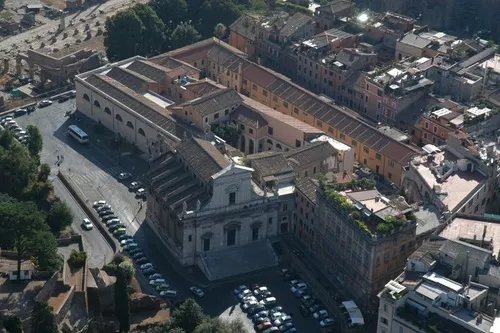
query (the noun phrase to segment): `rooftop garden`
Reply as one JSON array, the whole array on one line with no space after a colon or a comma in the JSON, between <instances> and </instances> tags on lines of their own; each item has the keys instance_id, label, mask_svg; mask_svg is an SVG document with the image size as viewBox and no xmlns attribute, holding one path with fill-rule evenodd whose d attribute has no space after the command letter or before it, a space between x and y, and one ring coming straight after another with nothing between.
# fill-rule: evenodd
<instances>
[{"instance_id":1,"label":"rooftop garden","mask_svg":"<svg viewBox=\"0 0 500 333\"><path fill-rule=\"evenodd\" d=\"M416 216L411 212L394 216L387 216L384 220L374 214L367 217L358 210L347 197L339 192L350 190L354 190L358 191L375 189L375 181L368 179L354 180L348 183L327 183L325 177L319 177L319 186L320 190L327 197L352 221L362 230L371 236L382 235L387 234L411 221L416 220Z\"/></svg>"},{"instance_id":2,"label":"rooftop garden","mask_svg":"<svg viewBox=\"0 0 500 333\"><path fill-rule=\"evenodd\" d=\"M419 313L417 309L407 304L404 305L404 306L397 309L397 315L401 318L409 322L420 329L425 331L429 333L454 333L469 332L467 329L451 321L441 317L434 313L430 313L426 316Z\"/></svg>"}]
</instances>

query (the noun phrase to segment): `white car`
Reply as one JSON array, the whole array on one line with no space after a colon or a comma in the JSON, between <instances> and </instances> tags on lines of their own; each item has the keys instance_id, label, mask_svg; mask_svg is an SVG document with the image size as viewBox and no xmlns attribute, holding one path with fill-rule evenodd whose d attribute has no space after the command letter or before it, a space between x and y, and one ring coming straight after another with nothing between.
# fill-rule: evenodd
<instances>
[{"instance_id":1,"label":"white car","mask_svg":"<svg viewBox=\"0 0 500 333\"><path fill-rule=\"evenodd\" d=\"M200 298L204 296L204 292L199 288L195 286L191 287L188 289L195 295Z\"/></svg>"},{"instance_id":2,"label":"white car","mask_svg":"<svg viewBox=\"0 0 500 333\"><path fill-rule=\"evenodd\" d=\"M135 181L133 182L129 185L129 188L132 190L138 189L141 185L141 183L137 181Z\"/></svg>"},{"instance_id":3,"label":"white car","mask_svg":"<svg viewBox=\"0 0 500 333\"><path fill-rule=\"evenodd\" d=\"M136 242L133 240L135 239L127 239L120 241L120 245L124 246L128 244Z\"/></svg>"},{"instance_id":4,"label":"white car","mask_svg":"<svg viewBox=\"0 0 500 333\"><path fill-rule=\"evenodd\" d=\"M161 291L159 294L160 296L169 298L173 298L177 297L177 292L176 290L168 289L170 290Z\"/></svg>"},{"instance_id":5,"label":"white car","mask_svg":"<svg viewBox=\"0 0 500 333\"><path fill-rule=\"evenodd\" d=\"M136 196L139 197L143 197L147 194L146 193L144 188L141 188L136 191Z\"/></svg>"},{"instance_id":6,"label":"white car","mask_svg":"<svg viewBox=\"0 0 500 333\"><path fill-rule=\"evenodd\" d=\"M37 105L40 107L44 107L52 105L52 101L48 100L43 100Z\"/></svg>"},{"instance_id":7,"label":"white car","mask_svg":"<svg viewBox=\"0 0 500 333\"><path fill-rule=\"evenodd\" d=\"M96 201L93 203L93 207L95 208L98 208L99 207L107 204L108 203L104 200L98 200L100 201Z\"/></svg>"},{"instance_id":8,"label":"white car","mask_svg":"<svg viewBox=\"0 0 500 333\"><path fill-rule=\"evenodd\" d=\"M248 296L252 295L251 291L249 289L245 289L243 290L237 295L238 299L242 300L244 298L247 296Z\"/></svg>"},{"instance_id":9,"label":"white car","mask_svg":"<svg viewBox=\"0 0 500 333\"><path fill-rule=\"evenodd\" d=\"M82 221L82 226L85 230L89 230L93 229L93 225L91 221L89 219L85 218Z\"/></svg>"},{"instance_id":10,"label":"white car","mask_svg":"<svg viewBox=\"0 0 500 333\"><path fill-rule=\"evenodd\" d=\"M248 286L242 285L241 285L235 289L233 290L235 291L233 291L235 295L238 295L243 291L249 288L246 287Z\"/></svg>"},{"instance_id":11,"label":"white car","mask_svg":"<svg viewBox=\"0 0 500 333\"><path fill-rule=\"evenodd\" d=\"M328 313L327 311L323 309L323 310L318 311L313 314L313 318L317 320L322 320L320 319L326 318L328 317Z\"/></svg>"},{"instance_id":12,"label":"white car","mask_svg":"<svg viewBox=\"0 0 500 333\"><path fill-rule=\"evenodd\" d=\"M165 279L159 278L158 279L154 279L149 281L149 284L152 286L158 286L167 284L168 285Z\"/></svg>"},{"instance_id":13,"label":"white car","mask_svg":"<svg viewBox=\"0 0 500 333\"><path fill-rule=\"evenodd\" d=\"M127 172L123 172L119 174L118 178L121 180L125 180L131 177L131 174Z\"/></svg>"},{"instance_id":14,"label":"white car","mask_svg":"<svg viewBox=\"0 0 500 333\"><path fill-rule=\"evenodd\" d=\"M153 268L153 264L149 263L147 263L140 266L141 271L142 270L144 270L148 268Z\"/></svg>"},{"instance_id":15,"label":"white car","mask_svg":"<svg viewBox=\"0 0 500 333\"><path fill-rule=\"evenodd\" d=\"M254 289L253 294L256 296L262 293L263 292L268 291L267 287L264 286Z\"/></svg>"},{"instance_id":16,"label":"white car","mask_svg":"<svg viewBox=\"0 0 500 333\"><path fill-rule=\"evenodd\" d=\"M302 282L300 283L298 283L290 289L294 294L299 291L302 290L306 290L308 288L306 284Z\"/></svg>"}]
</instances>

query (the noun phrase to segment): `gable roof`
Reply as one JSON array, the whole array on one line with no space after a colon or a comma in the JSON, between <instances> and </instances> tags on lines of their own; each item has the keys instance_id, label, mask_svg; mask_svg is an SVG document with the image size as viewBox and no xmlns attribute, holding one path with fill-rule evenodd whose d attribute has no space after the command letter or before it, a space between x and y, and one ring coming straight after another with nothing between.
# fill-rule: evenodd
<instances>
[{"instance_id":1,"label":"gable roof","mask_svg":"<svg viewBox=\"0 0 500 333\"><path fill-rule=\"evenodd\" d=\"M226 87L221 85L215 84L215 82L207 80L201 80L199 81L193 82L186 85L184 87L187 91L191 91L192 93L198 97L201 97L216 91L223 89L227 88Z\"/></svg>"},{"instance_id":2,"label":"gable roof","mask_svg":"<svg viewBox=\"0 0 500 333\"><path fill-rule=\"evenodd\" d=\"M247 157L250 161L251 166L259 173L261 177L264 177L294 172L286 159L282 153L276 152L269 154L258 154L248 155Z\"/></svg>"},{"instance_id":3,"label":"gable roof","mask_svg":"<svg viewBox=\"0 0 500 333\"><path fill-rule=\"evenodd\" d=\"M197 98L185 103L185 105L191 105L199 111L202 116L205 116L224 109L227 109L236 104L240 103L242 99L238 93L234 90L230 88L225 88L227 89L217 90L212 92L201 97Z\"/></svg>"},{"instance_id":4,"label":"gable roof","mask_svg":"<svg viewBox=\"0 0 500 333\"><path fill-rule=\"evenodd\" d=\"M258 112L250 108L245 105L240 105L235 109L233 113L231 113L231 118L250 127L255 128L259 128L268 125L268 123L264 117Z\"/></svg>"},{"instance_id":5,"label":"gable roof","mask_svg":"<svg viewBox=\"0 0 500 333\"><path fill-rule=\"evenodd\" d=\"M310 24L313 22L311 17L302 13L298 12L292 16L286 21L285 25L281 28L280 32L280 36L287 37L291 36L292 35L305 25Z\"/></svg>"},{"instance_id":6,"label":"gable roof","mask_svg":"<svg viewBox=\"0 0 500 333\"><path fill-rule=\"evenodd\" d=\"M199 177L205 181L207 181L214 175L226 167L230 165L229 161L211 142L197 138L191 138L181 142L176 148L176 152L181 156L192 171L196 173Z\"/></svg>"},{"instance_id":7,"label":"gable roof","mask_svg":"<svg viewBox=\"0 0 500 333\"><path fill-rule=\"evenodd\" d=\"M230 31L238 34L250 40L255 40L255 27L260 16L246 14L241 15L237 20L230 25Z\"/></svg>"},{"instance_id":8,"label":"gable roof","mask_svg":"<svg viewBox=\"0 0 500 333\"><path fill-rule=\"evenodd\" d=\"M444 238L438 237L431 238L425 242L411 254L408 258L409 259L420 261L426 265L426 266L430 266L436 259L438 257L440 248L448 241Z\"/></svg>"},{"instance_id":9,"label":"gable roof","mask_svg":"<svg viewBox=\"0 0 500 333\"><path fill-rule=\"evenodd\" d=\"M151 79L133 71L126 68L118 67L113 67L110 71L106 73L106 76L110 77L124 85L132 90L136 91L136 92L140 91L144 91L148 89L148 84L156 82Z\"/></svg>"},{"instance_id":10,"label":"gable roof","mask_svg":"<svg viewBox=\"0 0 500 333\"><path fill-rule=\"evenodd\" d=\"M166 76L167 70L163 67L148 61L139 60L135 60L125 68L140 74L156 82L163 80Z\"/></svg>"},{"instance_id":11,"label":"gable roof","mask_svg":"<svg viewBox=\"0 0 500 333\"><path fill-rule=\"evenodd\" d=\"M315 9L323 12L327 12L333 14L334 14L354 6L353 2L350 0L336 0L321 6Z\"/></svg>"},{"instance_id":12,"label":"gable roof","mask_svg":"<svg viewBox=\"0 0 500 333\"><path fill-rule=\"evenodd\" d=\"M297 183L296 185L296 189L302 193L308 200L314 203L315 203L316 199L316 192L318 188L318 185L315 180L314 180L309 177L304 177L306 178L300 178Z\"/></svg>"},{"instance_id":13,"label":"gable roof","mask_svg":"<svg viewBox=\"0 0 500 333\"><path fill-rule=\"evenodd\" d=\"M287 159L292 159L296 161L300 165L305 165L319 160L322 161L332 156L337 154L337 152L333 146L327 141L323 141L319 142L315 142L311 144L306 145L300 148L294 149L285 153L284 154Z\"/></svg>"},{"instance_id":14,"label":"gable roof","mask_svg":"<svg viewBox=\"0 0 500 333\"><path fill-rule=\"evenodd\" d=\"M458 257L461 254L465 255L468 251L470 257L475 258L482 261L487 259L491 254L491 250L487 250L482 248L459 240L454 239L450 239L442 245L439 251L444 254L454 259Z\"/></svg>"}]
</instances>

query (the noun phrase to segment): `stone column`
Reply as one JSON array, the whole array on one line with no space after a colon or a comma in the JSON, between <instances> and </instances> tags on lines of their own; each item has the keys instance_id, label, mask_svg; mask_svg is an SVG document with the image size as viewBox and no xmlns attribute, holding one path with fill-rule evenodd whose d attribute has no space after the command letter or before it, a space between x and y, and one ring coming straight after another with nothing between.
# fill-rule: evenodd
<instances>
[{"instance_id":1,"label":"stone column","mask_svg":"<svg viewBox=\"0 0 500 333\"><path fill-rule=\"evenodd\" d=\"M60 31L64 30L66 26L65 25L65 18L62 10L60 10L60 20L59 29Z\"/></svg>"},{"instance_id":2,"label":"stone column","mask_svg":"<svg viewBox=\"0 0 500 333\"><path fill-rule=\"evenodd\" d=\"M4 58L3 60L4 70L3 68L3 73L8 73L9 69L9 58Z\"/></svg>"}]
</instances>

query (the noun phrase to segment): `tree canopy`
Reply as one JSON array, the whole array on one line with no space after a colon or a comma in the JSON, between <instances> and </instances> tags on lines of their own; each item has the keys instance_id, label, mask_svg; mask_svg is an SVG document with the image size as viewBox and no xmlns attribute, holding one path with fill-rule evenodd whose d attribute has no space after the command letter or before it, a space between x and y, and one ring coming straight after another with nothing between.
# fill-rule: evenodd
<instances>
[{"instance_id":1,"label":"tree canopy","mask_svg":"<svg viewBox=\"0 0 500 333\"><path fill-rule=\"evenodd\" d=\"M56 271L60 269L62 262L58 256L57 249L57 242L55 236L51 233L47 231L41 231L36 233L31 237L30 242L30 249L33 255L33 260L36 265L37 269L43 271Z\"/></svg>"},{"instance_id":2,"label":"tree canopy","mask_svg":"<svg viewBox=\"0 0 500 333\"><path fill-rule=\"evenodd\" d=\"M169 328L179 328L183 329L187 333L194 333L196 328L204 321L207 319L201 307L196 303L194 299L188 298L177 308L172 312L169 322Z\"/></svg>"},{"instance_id":3,"label":"tree canopy","mask_svg":"<svg viewBox=\"0 0 500 333\"><path fill-rule=\"evenodd\" d=\"M106 19L105 25L106 29L104 44L106 48L107 57L113 61L117 61L131 57L137 54L138 47L140 47L141 39L144 33L145 27L139 16L135 11L128 9L120 12Z\"/></svg>"},{"instance_id":4,"label":"tree canopy","mask_svg":"<svg viewBox=\"0 0 500 333\"><path fill-rule=\"evenodd\" d=\"M164 50L168 31L163 21L159 18L157 14L150 6L143 4L138 4L131 8L137 15L142 23L143 27L140 40L138 42L137 54L148 56L156 55Z\"/></svg>"},{"instance_id":5,"label":"tree canopy","mask_svg":"<svg viewBox=\"0 0 500 333\"><path fill-rule=\"evenodd\" d=\"M188 5L186 0L151 0L150 5L158 15L165 25L171 29L173 29L187 18L188 9Z\"/></svg>"},{"instance_id":6,"label":"tree canopy","mask_svg":"<svg viewBox=\"0 0 500 333\"><path fill-rule=\"evenodd\" d=\"M42 149L43 145L43 138L38 127L37 127L33 125L28 125L26 128L26 132L29 137L28 136L26 147L27 145L28 150L32 157L35 157L38 161L38 156Z\"/></svg>"},{"instance_id":7,"label":"tree canopy","mask_svg":"<svg viewBox=\"0 0 500 333\"><path fill-rule=\"evenodd\" d=\"M57 328L56 321L55 317L52 312L52 308L45 302L35 301L33 308L31 320L31 333L57 333Z\"/></svg>"},{"instance_id":8,"label":"tree canopy","mask_svg":"<svg viewBox=\"0 0 500 333\"><path fill-rule=\"evenodd\" d=\"M123 271L119 266L117 273L117 279L114 287L115 293L115 314L118 320L119 324L119 332L126 332L130 331L130 299L128 294L126 277Z\"/></svg>"},{"instance_id":9,"label":"tree canopy","mask_svg":"<svg viewBox=\"0 0 500 333\"><path fill-rule=\"evenodd\" d=\"M185 22L178 25L174 30L170 38L170 48L173 49L179 48L196 42L200 40L201 36L195 28L189 22Z\"/></svg>"},{"instance_id":10,"label":"tree canopy","mask_svg":"<svg viewBox=\"0 0 500 333\"><path fill-rule=\"evenodd\" d=\"M229 0L205 0L202 4L200 9L203 15L200 19L199 31L204 35L209 37L214 28L219 22L225 25L229 25L235 21L241 14L239 8L235 5L233 1Z\"/></svg>"},{"instance_id":11,"label":"tree canopy","mask_svg":"<svg viewBox=\"0 0 500 333\"><path fill-rule=\"evenodd\" d=\"M53 233L58 233L68 226L71 226L74 216L71 210L65 202L61 201L55 201L51 206L49 211L47 215L46 221Z\"/></svg>"}]
</instances>

